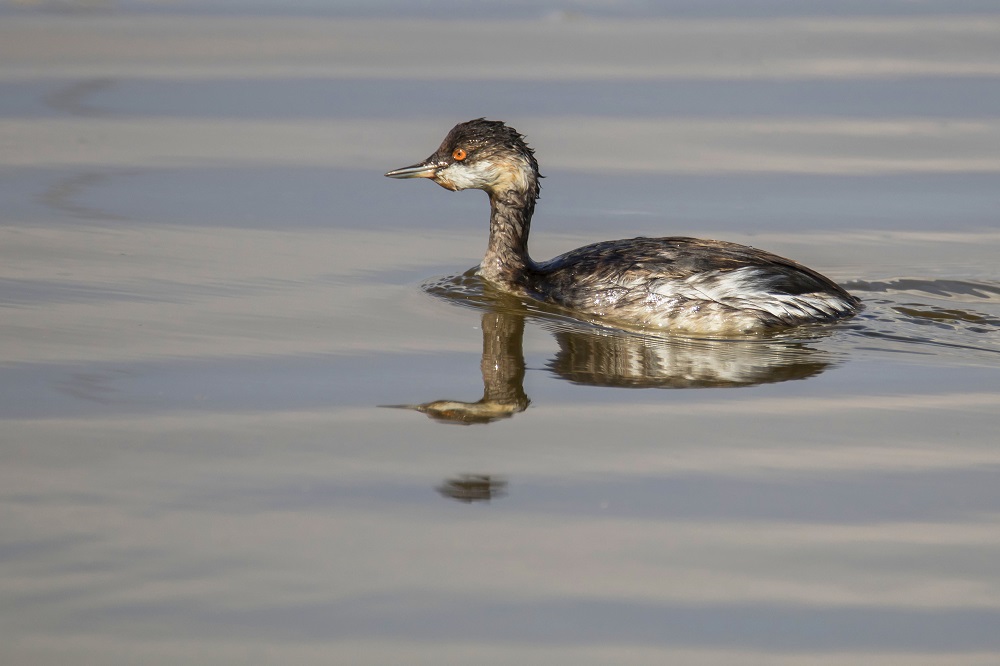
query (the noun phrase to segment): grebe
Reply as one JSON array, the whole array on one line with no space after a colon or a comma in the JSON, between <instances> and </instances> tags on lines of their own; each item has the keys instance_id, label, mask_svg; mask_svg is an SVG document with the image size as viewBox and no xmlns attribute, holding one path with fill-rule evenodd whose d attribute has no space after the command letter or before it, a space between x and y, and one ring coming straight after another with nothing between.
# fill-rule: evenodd
<instances>
[{"instance_id":1,"label":"grebe","mask_svg":"<svg viewBox=\"0 0 1000 666\"><path fill-rule=\"evenodd\" d=\"M489 244L477 274L505 291L550 303L581 314L629 326L703 335L751 334L807 323L830 321L857 313L861 302L826 277L798 263L758 249L729 242L682 237L617 239L585 246L539 264L530 259L527 248L530 223L540 189L538 164L522 135L504 123L481 118L456 125L445 138L438 150L423 162L384 174L393 178L429 178L448 190L481 189L488 193L491 209Z\"/></svg>"}]
</instances>

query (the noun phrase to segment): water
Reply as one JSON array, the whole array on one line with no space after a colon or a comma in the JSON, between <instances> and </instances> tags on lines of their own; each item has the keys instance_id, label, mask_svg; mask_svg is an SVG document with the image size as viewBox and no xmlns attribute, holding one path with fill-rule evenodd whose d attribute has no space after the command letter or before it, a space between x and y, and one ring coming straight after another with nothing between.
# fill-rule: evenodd
<instances>
[{"instance_id":1,"label":"water","mask_svg":"<svg viewBox=\"0 0 1000 666\"><path fill-rule=\"evenodd\" d=\"M1000 115L1000 17L991 3L857 3L668 3L657 12L629 4L523 5L510 15L430 2L426 22L393 4L236 3L11 3L0 6L0 601L0 661L19 664L236 663L994 664L1000 661L1000 453L996 435L1000 421ZM866 304L861 316L835 325L736 342L624 333L494 293L467 273L486 247L485 196L380 175L428 156L453 123L483 115L506 120L529 137L546 176L530 246L538 259L613 236L696 235L749 243L796 259L843 283Z\"/></svg>"}]
</instances>

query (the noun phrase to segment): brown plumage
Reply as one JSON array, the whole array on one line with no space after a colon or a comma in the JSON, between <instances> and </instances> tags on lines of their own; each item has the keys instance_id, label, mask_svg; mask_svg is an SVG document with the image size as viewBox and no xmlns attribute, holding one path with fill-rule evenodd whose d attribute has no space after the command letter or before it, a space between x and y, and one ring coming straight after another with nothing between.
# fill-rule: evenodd
<instances>
[{"instance_id":1,"label":"brown plumage","mask_svg":"<svg viewBox=\"0 0 1000 666\"><path fill-rule=\"evenodd\" d=\"M861 302L826 277L795 262L761 250L729 242L681 237L624 239L588 245L538 264L529 257L527 246L530 224L539 191L539 170L533 153L519 133L501 122L478 119L454 126L435 153L423 162L385 174L395 178L426 177L451 190L482 189L489 195L491 210L489 243L478 273L502 289L563 307L578 314L628 326L709 335L756 333L804 323L830 321L855 314Z\"/></svg>"}]
</instances>

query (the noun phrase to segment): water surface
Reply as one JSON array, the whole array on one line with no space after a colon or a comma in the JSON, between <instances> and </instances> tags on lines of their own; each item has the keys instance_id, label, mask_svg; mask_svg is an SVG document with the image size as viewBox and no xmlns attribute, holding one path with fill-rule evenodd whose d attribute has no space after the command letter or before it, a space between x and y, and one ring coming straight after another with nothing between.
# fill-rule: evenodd
<instances>
[{"instance_id":1,"label":"water surface","mask_svg":"<svg viewBox=\"0 0 1000 666\"><path fill-rule=\"evenodd\" d=\"M864 3L670 3L658 14L628 4L532 5L504 17L462 9L457 21L424 20L393 5L252 4L219 1L210 3L4 4L0 29L0 510L0 654L4 663L141 663L994 664L1000 660L1000 454L996 433L1000 424L1000 151L1000 17L989 3L884 3L878 16ZM864 312L850 321L750 340L701 340L619 331L493 293L467 273L486 248L485 196L382 178L381 173L426 157L454 123L483 115L508 121L529 137L546 177L530 244L539 259L612 236L696 235L744 242L795 258L839 281L864 300ZM430 3L426 17L456 16L450 3Z\"/></svg>"}]
</instances>

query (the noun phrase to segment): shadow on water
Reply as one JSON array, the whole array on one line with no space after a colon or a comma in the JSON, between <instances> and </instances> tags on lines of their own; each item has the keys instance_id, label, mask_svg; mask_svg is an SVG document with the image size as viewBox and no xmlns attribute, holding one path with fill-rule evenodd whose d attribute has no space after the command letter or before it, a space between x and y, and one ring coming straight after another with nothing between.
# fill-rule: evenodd
<instances>
[{"instance_id":1,"label":"shadow on water","mask_svg":"<svg viewBox=\"0 0 1000 666\"><path fill-rule=\"evenodd\" d=\"M129 218L111 213L99 207L89 206L78 202L79 195L95 187L110 182L112 175L99 171L93 171L87 170L62 177L47 187L38 197L40 202L72 219L76 219L113 222L125 221Z\"/></svg>"},{"instance_id":2,"label":"shadow on water","mask_svg":"<svg viewBox=\"0 0 1000 666\"><path fill-rule=\"evenodd\" d=\"M494 499L506 496L506 481L495 476L478 474L463 474L451 479L447 479L435 490L444 497L450 498L468 504L479 502L487 503Z\"/></svg>"}]
</instances>

